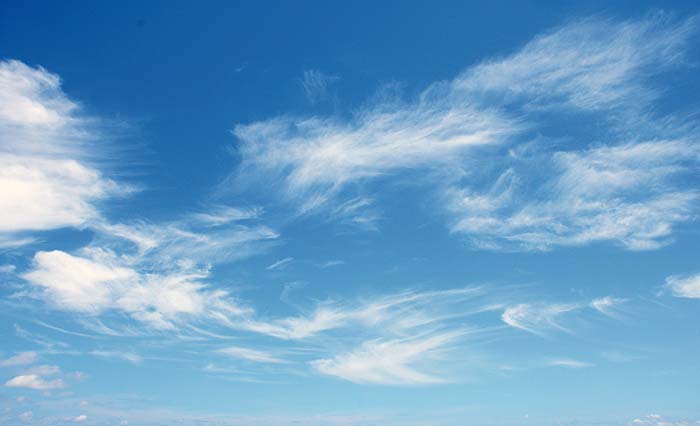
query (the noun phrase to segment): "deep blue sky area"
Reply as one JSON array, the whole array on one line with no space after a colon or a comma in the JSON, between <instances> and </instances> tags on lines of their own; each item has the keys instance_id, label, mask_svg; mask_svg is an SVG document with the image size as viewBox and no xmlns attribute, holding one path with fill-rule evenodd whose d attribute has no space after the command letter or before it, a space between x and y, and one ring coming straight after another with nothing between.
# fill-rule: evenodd
<instances>
[{"instance_id":1,"label":"deep blue sky area","mask_svg":"<svg viewBox=\"0 0 700 426\"><path fill-rule=\"evenodd\" d=\"M700 5L696 2L375 1L333 2L132 1L70 2L0 1L0 425L258 426L508 426L690 426L699 424L700 216Z\"/></svg>"}]
</instances>

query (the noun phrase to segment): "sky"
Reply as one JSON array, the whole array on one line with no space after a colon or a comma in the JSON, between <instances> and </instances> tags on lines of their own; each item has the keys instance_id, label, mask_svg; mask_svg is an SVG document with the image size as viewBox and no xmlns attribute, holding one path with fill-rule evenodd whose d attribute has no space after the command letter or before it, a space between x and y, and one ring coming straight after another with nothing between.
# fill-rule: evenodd
<instances>
[{"instance_id":1,"label":"sky","mask_svg":"<svg viewBox=\"0 0 700 426\"><path fill-rule=\"evenodd\" d=\"M700 426L700 102L700 9L696 2L270 2L1 2L0 7L0 425L189 426Z\"/></svg>"}]
</instances>

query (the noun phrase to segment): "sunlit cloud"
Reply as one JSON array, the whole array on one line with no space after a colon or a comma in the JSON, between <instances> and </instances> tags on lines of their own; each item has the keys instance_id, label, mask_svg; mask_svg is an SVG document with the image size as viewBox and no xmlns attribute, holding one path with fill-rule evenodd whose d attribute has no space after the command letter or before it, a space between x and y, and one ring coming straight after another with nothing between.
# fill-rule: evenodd
<instances>
[{"instance_id":1,"label":"sunlit cloud","mask_svg":"<svg viewBox=\"0 0 700 426\"><path fill-rule=\"evenodd\" d=\"M684 56L697 32L697 17L679 21L659 12L643 19L619 22L594 18L578 20L539 36L512 54L478 63L447 81L432 84L411 101L381 98L363 106L349 118L314 116L302 117L280 116L264 121L239 125L234 129L242 162L232 181L240 185L269 184L284 202L294 204L300 214L321 214L339 222L365 224L364 229L377 230L377 210L367 210L367 194L385 181L402 179L433 189L447 217L450 230L468 241L474 248L496 250L547 250L560 246L580 246L607 241L629 250L653 250L672 243L674 229L692 219L700 197L691 181L700 164L695 127L650 112L663 91L650 83L650 78L685 64ZM602 127L605 136L567 135L557 150L538 142L536 135L565 117L578 112Z\"/></svg>"},{"instance_id":2,"label":"sunlit cloud","mask_svg":"<svg viewBox=\"0 0 700 426\"><path fill-rule=\"evenodd\" d=\"M0 223L0 245L8 247L31 243L33 239L22 234L29 231L41 231L64 227L83 227L102 216L97 204L107 198L129 194L133 189L106 177L95 164L100 155L95 152L94 145L101 137L96 120L83 116L78 105L62 91L60 78L40 67L33 68L15 60L0 61L0 149L0 208L3 212L3 219Z\"/></svg>"},{"instance_id":3,"label":"sunlit cloud","mask_svg":"<svg viewBox=\"0 0 700 426\"><path fill-rule=\"evenodd\" d=\"M700 274L696 274L692 275L676 275L666 278L665 288L669 290L673 296L678 297L685 298L700 299Z\"/></svg>"}]
</instances>

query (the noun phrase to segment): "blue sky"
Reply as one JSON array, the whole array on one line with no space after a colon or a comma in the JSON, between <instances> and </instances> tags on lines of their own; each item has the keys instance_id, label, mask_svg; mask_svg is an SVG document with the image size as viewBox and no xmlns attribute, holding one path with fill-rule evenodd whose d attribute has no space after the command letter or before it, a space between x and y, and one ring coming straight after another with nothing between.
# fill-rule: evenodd
<instances>
[{"instance_id":1,"label":"blue sky","mask_svg":"<svg viewBox=\"0 0 700 426\"><path fill-rule=\"evenodd\" d=\"M0 425L268 425L369 426L588 425L689 426L699 424L700 278L700 131L698 118L700 11L693 2L543 3L386 2L253 4L173 2L66 3L2 2L0 24Z\"/></svg>"}]
</instances>

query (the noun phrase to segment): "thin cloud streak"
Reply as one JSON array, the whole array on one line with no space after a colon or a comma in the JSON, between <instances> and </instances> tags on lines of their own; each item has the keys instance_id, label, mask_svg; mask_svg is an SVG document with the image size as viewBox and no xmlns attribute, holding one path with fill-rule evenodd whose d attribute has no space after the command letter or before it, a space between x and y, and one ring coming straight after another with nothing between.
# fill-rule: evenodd
<instances>
[{"instance_id":1,"label":"thin cloud streak","mask_svg":"<svg viewBox=\"0 0 700 426\"><path fill-rule=\"evenodd\" d=\"M348 218L336 213L368 197L361 195L390 179L398 180L418 169L445 209L451 231L478 249L540 251L562 246L581 246L608 241L628 250L654 250L671 243L675 228L691 220L700 200L696 185L682 183L700 166L696 129L679 121L652 115L653 103L664 93L650 85L651 78L685 64L685 53L698 35L697 16L681 21L659 12L638 20L616 21L597 18L581 19L541 35L510 55L476 64L451 80L432 84L411 101L383 100L363 106L350 118L281 116L235 127L241 164L227 184L245 185L270 184L278 195L276 200L295 205L299 214L322 214L341 223ZM603 141L593 145L588 134L569 136L566 149L552 150L533 142L536 134L572 112L595 118L596 126L603 128ZM360 210L350 216L370 230L377 230L376 213Z\"/></svg>"}]
</instances>

